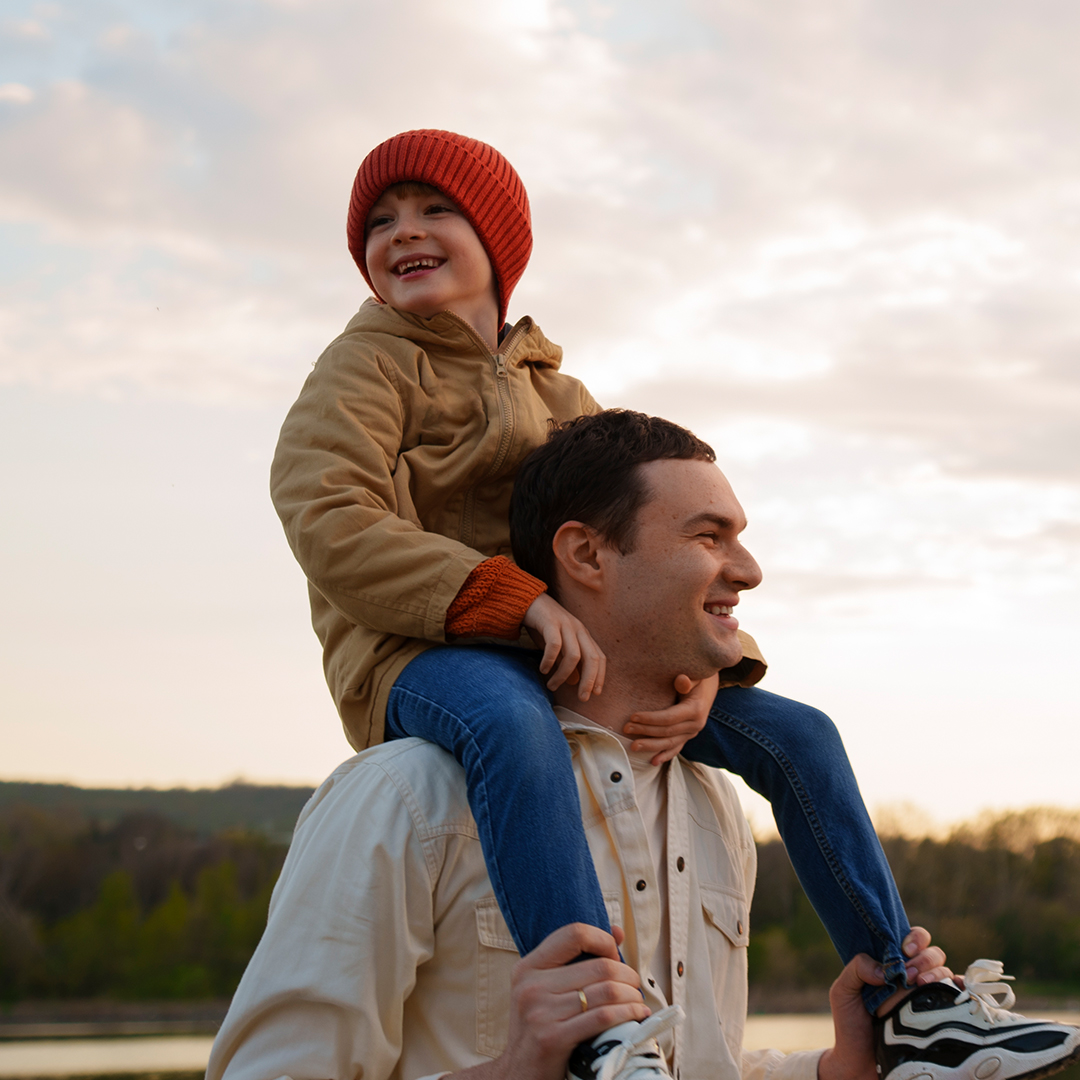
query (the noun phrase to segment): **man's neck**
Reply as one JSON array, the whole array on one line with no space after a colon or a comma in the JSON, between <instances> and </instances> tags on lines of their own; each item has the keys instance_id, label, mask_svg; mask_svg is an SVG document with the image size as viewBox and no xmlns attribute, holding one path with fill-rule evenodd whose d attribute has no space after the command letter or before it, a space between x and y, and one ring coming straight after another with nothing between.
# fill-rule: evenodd
<instances>
[{"instance_id":1,"label":"man's neck","mask_svg":"<svg viewBox=\"0 0 1080 1080\"><path fill-rule=\"evenodd\" d=\"M564 684L554 692L555 703L619 734L633 713L661 710L674 704L677 696L673 687L675 675L664 689L662 684L627 678L609 670L601 694L591 696L588 701L582 701L578 698L577 687Z\"/></svg>"}]
</instances>

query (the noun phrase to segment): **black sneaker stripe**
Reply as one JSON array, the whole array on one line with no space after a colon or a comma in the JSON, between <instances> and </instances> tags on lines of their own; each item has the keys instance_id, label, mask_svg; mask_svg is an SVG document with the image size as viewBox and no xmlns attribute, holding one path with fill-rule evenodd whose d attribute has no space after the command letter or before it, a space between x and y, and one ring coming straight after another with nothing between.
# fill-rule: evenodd
<instances>
[{"instance_id":1,"label":"black sneaker stripe","mask_svg":"<svg viewBox=\"0 0 1080 1080\"><path fill-rule=\"evenodd\" d=\"M893 1017L892 1031L886 1030L886 1041L895 1035L910 1035L914 1037L927 1038L943 1031L955 1032L960 1031L968 1032L981 1039L992 1039L996 1036L994 1030L958 1021L945 1021L935 1026L924 1028L906 1026L899 1017ZM1011 1033L1046 1028L1046 1022L1035 1021L1024 1024L1010 1025L1006 1032ZM1005 1034L1004 1030L999 1034Z\"/></svg>"},{"instance_id":2,"label":"black sneaker stripe","mask_svg":"<svg viewBox=\"0 0 1080 1080\"><path fill-rule=\"evenodd\" d=\"M1006 1050L1018 1053L1037 1053L1062 1044L1066 1037L1058 1033L1059 1037L1050 1041L1040 1040L1037 1033L1030 1035L990 1045L976 1045L955 1039L942 1039L927 1047L904 1046L895 1048L893 1065L910 1062L921 1062L955 1068L973 1055L986 1050ZM1056 1033L1044 1033L1051 1036Z\"/></svg>"}]
</instances>

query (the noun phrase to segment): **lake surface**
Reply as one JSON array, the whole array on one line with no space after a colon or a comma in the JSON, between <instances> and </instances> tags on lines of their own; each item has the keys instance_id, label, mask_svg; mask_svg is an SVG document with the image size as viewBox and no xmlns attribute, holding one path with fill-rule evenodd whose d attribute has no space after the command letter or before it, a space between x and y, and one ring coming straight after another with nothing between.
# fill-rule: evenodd
<instances>
[{"instance_id":1,"label":"lake surface","mask_svg":"<svg viewBox=\"0 0 1080 1080\"><path fill-rule=\"evenodd\" d=\"M52 1040L0 1043L0 1077L57 1077L98 1073L142 1072L168 1070L205 1070L213 1040L212 1036L167 1036L158 1037Z\"/></svg>"},{"instance_id":2,"label":"lake surface","mask_svg":"<svg viewBox=\"0 0 1080 1080\"><path fill-rule=\"evenodd\" d=\"M99 1073L200 1070L205 1068L213 1040L210 1036L168 1036L161 1037L49 1040L0 1043L0 1078L21 1077L58 1077ZM794 1015L765 1015L748 1017L744 1044L747 1049L776 1048L787 1052L831 1045L832 1023L829 1015ZM1042 1017L1080 1025L1080 1012L1041 1012Z\"/></svg>"}]
</instances>

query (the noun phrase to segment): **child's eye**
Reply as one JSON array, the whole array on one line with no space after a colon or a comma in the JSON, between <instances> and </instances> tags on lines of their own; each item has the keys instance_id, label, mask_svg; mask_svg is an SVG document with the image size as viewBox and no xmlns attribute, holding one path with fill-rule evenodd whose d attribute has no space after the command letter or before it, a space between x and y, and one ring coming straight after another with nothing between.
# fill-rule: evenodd
<instances>
[{"instance_id":1,"label":"child's eye","mask_svg":"<svg viewBox=\"0 0 1080 1080\"><path fill-rule=\"evenodd\" d=\"M380 214L372 218L369 224L369 229L374 229L392 222L392 216L388 214Z\"/></svg>"},{"instance_id":2,"label":"child's eye","mask_svg":"<svg viewBox=\"0 0 1080 1080\"><path fill-rule=\"evenodd\" d=\"M432 204L424 211L429 214L448 213L454 213L456 208L445 204Z\"/></svg>"}]
</instances>

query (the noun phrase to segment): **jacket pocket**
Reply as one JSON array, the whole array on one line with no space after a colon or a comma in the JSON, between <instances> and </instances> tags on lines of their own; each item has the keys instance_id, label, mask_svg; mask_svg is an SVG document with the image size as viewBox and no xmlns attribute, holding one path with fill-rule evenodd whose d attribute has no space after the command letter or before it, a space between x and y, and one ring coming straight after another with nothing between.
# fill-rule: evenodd
<instances>
[{"instance_id":1,"label":"jacket pocket","mask_svg":"<svg viewBox=\"0 0 1080 1080\"><path fill-rule=\"evenodd\" d=\"M478 941L476 1012L476 1051L493 1059L502 1052L506 1044L509 1026L511 973L520 956L494 897L486 897L475 903ZM612 892L603 896L609 919L614 925L621 922L620 893Z\"/></svg>"},{"instance_id":2,"label":"jacket pocket","mask_svg":"<svg viewBox=\"0 0 1080 1080\"><path fill-rule=\"evenodd\" d=\"M722 932L732 946L745 948L749 942L749 912L745 897L730 890L723 886L700 883L700 889L702 906L708 923Z\"/></svg>"}]
</instances>

